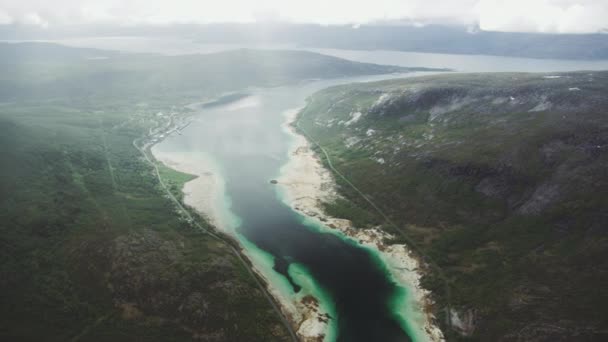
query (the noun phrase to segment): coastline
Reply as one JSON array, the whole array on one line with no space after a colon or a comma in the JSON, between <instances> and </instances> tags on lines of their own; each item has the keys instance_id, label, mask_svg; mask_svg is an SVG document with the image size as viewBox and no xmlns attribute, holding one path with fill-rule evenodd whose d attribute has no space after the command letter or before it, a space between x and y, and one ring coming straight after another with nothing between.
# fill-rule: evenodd
<instances>
[{"instance_id":1,"label":"coastline","mask_svg":"<svg viewBox=\"0 0 608 342\"><path fill-rule=\"evenodd\" d=\"M295 264L289 267L290 276L303 288L296 294L287 280L273 270L274 260L272 256L249 241L235 229L241 224L230 210L230 201L225 192L225 182L221 175L221 169L211 156L200 153L167 153L154 148L168 137L174 128L170 124L167 129L154 135L147 147L151 155L155 160L172 169L195 176L195 178L185 183L182 189L184 205L197 212L220 232L238 243L239 252L247 259L253 271L259 279L295 332L300 341L309 342L333 341L335 333L334 321L330 318L334 315L333 309L323 290L310 278L302 265Z\"/></svg>"},{"instance_id":2,"label":"coastline","mask_svg":"<svg viewBox=\"0 0 608 342\"><path fill-rule=\"evenodd\" d=\"M271 255L260 249L234 230L239 224L237 219L230 212L229 200L225 199L224 181L220 177L219 169L211 159L191 156L175 154L166 154L152 148L152 154L155 159L166 166L178 171L194 175L196 178L184 184L182 191L184 195L183 201L186 206L191 207L221 232L238 241L240 251L249 261L255 274L261 278L267 291L273 298L301 341L306 342L316 342L332 340L333 333L329 317L333 316L333 310L320 298L324 297L323 291L308 277L300 265L292 265L289 270L290 274L302 287L301 293L294 293L289 282L273 270L273 259Z\"/></svg>"},{"instance_id":3,"label":"coastline","mask_svg":"<svg viewBox=\"0 0 608 342\"><path fill-rule=\"evenodd\" d=\"M150 148L151 153L155 160L174 170L195 176L195 178L185 183L181 190L183 194L183 203L187 206L193 209L202 216L212 225L217 228L220 232L234 236L234 227L238 225L238 220L230 213L229 209L230 203L224 196L225 190L225 183L221 176L221 171L218 165L214 162L212 158L201 153L194 154L188 153L166 153L154 148L156 144Z\"/></svg>"},{"instance_id":4,"label":"coastline","mask_svg":"<svg viewBox=\"0 0 608 342\"><path fill-rule=\"evenodd\" d=\"M434 322L436 317L426 308L432 304L429 292L420 286L421 277L418 261L406 245L386 245L384 240L393 236L376 228L366 229L356 229L349 220L341 219L328 216L323 210L322 203L328 203L339 197L332 173L324 167L318 157L310 147L310 143L304 136L297 133L293 125L301 108L286 111L284 115L286 119L283 128L286 133L292 137L292 143L289 149L289 160L281 169L280 175L277 180L277 188L282 200L295 211L300 213L326 231L342 235L367 248L383 262L395 283L403 289L393 305L406 308L399 312L402 323L408 326L408 331L413 335L416 341L444 341L443 334Z\"/></svg>"}]
</instances>

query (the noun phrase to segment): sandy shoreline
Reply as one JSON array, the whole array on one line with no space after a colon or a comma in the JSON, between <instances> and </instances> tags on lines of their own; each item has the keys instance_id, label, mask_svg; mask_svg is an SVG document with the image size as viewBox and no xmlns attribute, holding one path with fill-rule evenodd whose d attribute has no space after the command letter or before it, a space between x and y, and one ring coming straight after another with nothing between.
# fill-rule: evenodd
<instances>
[{"instance_id":1,"label":"sandy shoreline","mask_svg":"<svg viewBox=\"0 0 608 342\"><path fill-rule=\"evenodd\" d=\"M444 341L442 331L434 324L435 319L431 313L425 312L424 308L430 303L429 294L420 284L421 274L417 271L420 265L405 245L385 245L383 240L392 237L387 233L375 228L369 229L357 229L353 227L350 221L327 216L323 211L321 203L330 202L338 196L333 177L330 171L324 168L305 137L296 133L292 126L300 109L296 109L285 112L286 120L283 129L293 137L293 143L290 147L288 163L282 167L280 176L277 180L282 199L295 210L300 212L329 230L333 229L376 251L381 259L387 266L395 282L407 290L407 305L410 309L407 313L408 321L414 323L419 340L428 341Z\"/></svg>"},{"instance_id":2,"label":"sandy shoreline","mask_svg":"<svg viewBox=\"0 0 608 342\"><path fill-rule=\"evenodd\" d=\"M151 152L155 159L168 167L178 171L196 176L197 177L184 184L182 191L184 195L183 200L184 204L194 209L203 216L210 223L223 233L232 234L233 230L234 222L230 222L230 216L225 205L226 200L224 199L225 183L221 176L220 170L216 163L210 158L200 153L178 153L174 152L166 153L157 149L152 146Z\"/></svg>"},{"instance_id":3,"label":"sandy shoreline","mask_svg":"<svg viewBox=\"0 0 608 342\"><path fill-rule=\"evenodd\" d=\"M153 145L150 150L154 158L172 169L197 176L185 184L182 190L184 203L201 214L220 231L239 241L242 253L252 262L254 272L263 279L268 292L275 300L283 314L288 319L302 342L331 340L335 329L334 321L328 317L334 313L323 300L315 283L298 270L298 264L290 268L290 274L301 283L303 291L295 295L286 280L272 269L273 265L272 257L236 233L235 228L239 225L238 220L230 211L230 202L226 197L224 180L221 175L221 169L210 156L199 153L164 152ZM299 212L335 233L339 232L375 251L390 270L394 280L408 291L408 301L414 301L409 307L422 308L428 301L427 291L420 287L420 274L416 272L419 264L404 245L385 245L382 240L390 235L377 229L355 229L348 220L329 217L324 213L320 204L334 199L337 195L332 174L322 166L319 160L309 147L309 143L305 137L296 133L290 125L300 109L285 111L286 120L282 128L292 137L292 143L289 149L289 161L280 170L277 187L283 201ZM409 321L416 321L415 326L423 327L420 340L443 341L442 332L434 325L432 316L421 309L413 314L408 312Z\"/></svg>"},{"instance_id":4,"label":"sandy shoreline","mask_svg":"<svg viewBox=\"0 0 608 342\"><path fill-rule=\"evenodd\" d=\"M331 339L331 311L320 299L320 291L312 279L308 279L298 265L290 266L290 274L302 287L300 293L294 294L289 283L273 270L273 259L269 254L263 251L236 232L239 222L230 210L230 200L226 197L225 182L221 175L221 168L211 157L199 152L195 153L179 152L166 152L155 147L172 131L170 127L166 132L159 132L150 148L150 152L156 160L177 171L197 176L183 185L182 191L184 195L183 200L185 205L192 208L200 214L220 232L229 236L239 242L241 252L253 265L252 269L263 281L267 291L274 299L283 314L291 324L299 339L304 342L317 342Z\"/></svg>"},{"instance_id":5,"label":"sandy shoreline","mask_svg":"<svg viewBox=\"0 0 608 342\"><path fill-rule=\"evenodd\" d=\"M165 153L151 148L153 157L167 166L179 171L197 176L198 177L186 183L182 190L184 194L183 203L191 207L201 214L220 231L239 241L241 251L251 262L254 272L263 279L267 290L275 300L284 315L291 324L301 341L307 342L323 341L329 334L330 314L311 289L316 287L309 280L299 277L299 283L309 282L308 286L301 284L302 292L297 294L290 293L290 284L273 270L273 262L271 257L251 243L246 242L235 232L235 228L238 224L231 216L229 209L226 205L224 182L221 177L218 169L210 159L202 160L201 155L196 156L176 153ZM291 274L294 279L298 277Z\"/></svg>"}]
</instances>

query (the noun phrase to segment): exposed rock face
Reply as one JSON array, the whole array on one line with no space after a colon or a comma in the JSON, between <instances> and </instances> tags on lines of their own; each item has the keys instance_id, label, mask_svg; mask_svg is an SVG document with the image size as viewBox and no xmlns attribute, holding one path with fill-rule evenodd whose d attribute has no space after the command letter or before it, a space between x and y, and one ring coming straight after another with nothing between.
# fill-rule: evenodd
<instances>
[{"instance_id":1,"label":"exposed rock face","mask_svg":"<svg viewBox=\"0 0 608 342\"><path fill-rule=\"evenodd\" d=\"M435 317L431 310L425 310L433 304L429 292L422 288L420 281L419 262L404 244L389 244L395 237L381 230L377 227L365 229L361 227L355 227L350 220L330 216L326 214L323 203L329 203L341 197L336 191L337 187L332 173L322 165L315 152L310 149L310 143L302 136L290 130L297 142L290 153L290 160L282 171L279 183L284 192L286 203L299 212L323 223L326 227L340 232L361 244L379 251L382 258L397 283L408 289L410 303L408 307L413 308L409 318L417 324L416 329L420 330L424 339L428 341L443 341L443 334L435 323ZM299 310L309 316L311 312L316 314L302 323L298 332L304 341L321 341L324 337L320 329L333 318L326 314L318 313L316 300L312 297L306 297L302 299L304 309Z\"/></svg>"},{"instance_id":2,"label":"exposed rock face","mask_svg":"<svg viewBox=\"0 0 608 342\"><path fill-rule=\"evenodd\" d=\"M459 312L453 309L450 313L451 321L453 328L457 330L461 335L466 336L471 336L475 329L475 315L473 310L467 310L463 312Z\"/></svg>"},{"instance_id":3,"label":"exposed rock face","mask_svg":"<svg viewBox=\"0 0 608 342\"><path fill-rule=\"evenodd\" d=\"M332 318L329 314L320 312L319 307L319 303L317 299L311 296L306 296L301 299L299 306L304 318L300 324L297 331L298 335L303 342L322 342L325 338L325 331L327 324Z\"/></svg>"},{"instance_id":4,"label":"exposed rock face","mask_svg":"<svg viewBox=\"0 0 608 342\"><path fill-rule=\"evenodd\" d=\"M389 117L399 117L401 122L413 122L416 114L425 114L429 122L441 121L443 116L447 114L451 116L450 120L454 120L454 114L461 112L464 117L470 118L471 114L483 114L489 117L494 117L501 114L517 112L542 112L565 113L586 112L605 105L608 100L597 93L589 94L580 93L581 89L573 92L567 82L580 84L582 74L555 79L547 79L564 84L557 92L553 84L548 83L546 87L535 85L519 85L517 80L526 80L528 75L513 76L511 80L504 78L499 80L490 87L479 86L483 81L481 76L477 76L478 80L470 78L461 83L456 80L452 82L418 82L407 87L399 88L391 88L382 92L377 101L366 110L370 116ZM469 85L471 81L479 83Z\"/></svg>"},{"instance_id":5,"label":"exposed rock face","mask_svg":"<svg viewBox=\"0 0 608 342\"><path fill-rule=\"evenodd\" d=\"M381 99L369 108L369 113L373 115L388 116L398 116L407 113L426 111L433 111L436 115L449 110L440 108L448 107L458 108L457 102L463 102L462 99L466 97L467 91L465 88L456 86L447 86L445 87L435 87L428 89L415 88L406 90L400 93L381 95Z\"/></svg>"},{"instance_id":6,"label":"exposed rock face","mask_svg":"<svg viewBox=\"0 0 608 342\"><path fill-rule=\"evenodd\" d=\"M483 340L594 340L608 325L604 317L605 300L598 290L606 281L608 248L605 210L608 206L608 125L608 72L578 72L546 75L516 73L437 76L335 87L314 95L299 124L323 146L332 159L333 165L389 216L409 238L433 257L450 281L453 316L457 333ZM353 203L338 209L353 221L367 204L357 192L344 186L339 193ZM327 127L310 123L345 120L352 111L364 113L358 121L348 126ZM442 304L442 276L427 274L423 279Z\"/></svg>"},{"instance_id":7,"label":"exposed rock face","mask_svg":"<svg viewBox=\"0 0 608 342\"><path fill-rule=\"evenodd\" d=\"M541 185L535 189L532 195L523 205L519 207L518 211L523 214L540 214L544 209L548 207L552 204L559 199L559 189L557 185L553 184L546 183Z\"/></svg>"},{"instance_id":8,"label":"exposed rock face","mask_svg":"<svg viewBox=\"0 0 608 342\"><path fill-rule=\"evenodd\" d=\"M484 178L475 186L475 190L489 197L497 198L501 198L508 190L508 183L503 179L489 176Z\"/></svg>"}]
</instances>

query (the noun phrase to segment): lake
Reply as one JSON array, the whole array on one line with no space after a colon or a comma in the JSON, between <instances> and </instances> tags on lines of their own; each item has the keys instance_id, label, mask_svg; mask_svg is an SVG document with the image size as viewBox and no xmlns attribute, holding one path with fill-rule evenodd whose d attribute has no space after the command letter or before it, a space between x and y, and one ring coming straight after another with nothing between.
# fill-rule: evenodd
<instances>
[{"instance_id":1,"label":"lake","mask_svg":"<svg viewBox=\"0 0 608 342\"><path fill-rule=\"evenodd\" d=\"M183 164L189 164L192 171L200 175L211 174L218 178L220 191L211 196L194 187L190 187L188 196L194 201L210 202L222 228L237 238L256 267L274 288L276 295L292 300L301 300L309 295L319 299L321 310L328 314L329 324L326 340L353 341L391 341L424 340L424 334L411 317L407 316L408 309L394 305L405 291L393 282L385 266L374 252L338 235L329 233L319 224L305 218L286 205L270 180L277 178L281 168L287 161L291 137L282 129L285 111L302 106L306 97L316 91L335 84L399 77L399 74L374 77L318 81L277 88L252 90L251 96L238 102L215 107L199 107L191 125L178 134L171 135L153 148L155 155ZM383 51L362 51L327 49L304 49L357 61L415 67L430 67L451 68L460 72L518 71L529 72L549 72L608 69L608 61L546 60L488 56L436 54ZM206 53L241 47L232 45L201 45L185 40L178 40L130 37L64 41L58 41L69 45L124 50L132 52L154 52L167 54Z\"/></svg>"},{"instance_id":2,"label":"lake","mask_svg":"<svg viewBox=\"0 0 608 342\"><path fill-rule=\"evenodd\" d=\"M295 86L254 90L250 97L232 103L210 108L201 106L190 125L179 134L173 134L152 148L154 155L174 166L189 164L187 171L205 176L213 173L221 179L222 192L214 202L219 202L214 213L223 229L237 238L248 256L280 295L289 300L301 300L308 295L319 299L323 310L329 314L330 321L327 340L352 341L391 341L424 340L421 328L410 322L406 314L411 308L393 309L393 303L400 300L404 290L395 284L377 255L349 239L327 232L327 228L305 218L285 204L276 188L270 181L278 177L281 168L287 161L291 138L282 128L285 118L282 114L288 110L303 105L306 97L316 91L335 84L383 79L399 75L381 76L310 82ZM186 202L209 201L209 194L203 187L189 189Z\"/></svg>"}]
</instances>

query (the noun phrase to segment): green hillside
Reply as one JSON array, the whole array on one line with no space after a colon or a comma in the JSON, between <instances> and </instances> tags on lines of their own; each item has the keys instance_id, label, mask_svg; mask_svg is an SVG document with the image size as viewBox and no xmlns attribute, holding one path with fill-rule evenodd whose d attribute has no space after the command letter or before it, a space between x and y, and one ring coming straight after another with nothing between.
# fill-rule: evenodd
<instances>
[{"instance_id":1,"label":"green hillside","mask_svg":"<svg viewBox=\"0 0 608 342\"><path fill-rule=\"evenodd\" d=\"M424 286L431 290L437 302L435 309L445 328L444 310L451 306L453 329L448 333L451 338L490 341L574 341L599 340L606 337L608 296L604 289L608 283L608 214L608 96L608 72L580 72L563 74L465 74L406 79L335 87L320 92L311 97L299 117L299 128L324 148L334 167L355 185L396 224L391 225L353 188L337 177L343 199L327 205L328 213L352 219L357 226L381 225L396 236L396 242L409 244L425 262Z\"/></svg>"},{"instance_id":2,"label":"green hillside","mask_svg":"<svg viewBox=\"0 0 608 342\"><path fill-rule=\"evenodd\" d=\"M384 73L402 69L361 64L308 53L243 50L211 55L176 57L104 53L107 59L90 59L101 52L43 44L38 45L0 44L0 141L3 151L0 157L0 337L4 341L176 341L180 340L263 341L290 340L288 331L253 278L228 245L211 238L181 217L160 186L153 169L133 145L134 140L145 138L149 131L168 124L168 112L177 119L192 115L185 105L254 86L269 86L298 82L308 78ZM162 168L161 174L174 192L190 177Z\"/></svg>"}]
</instances>

